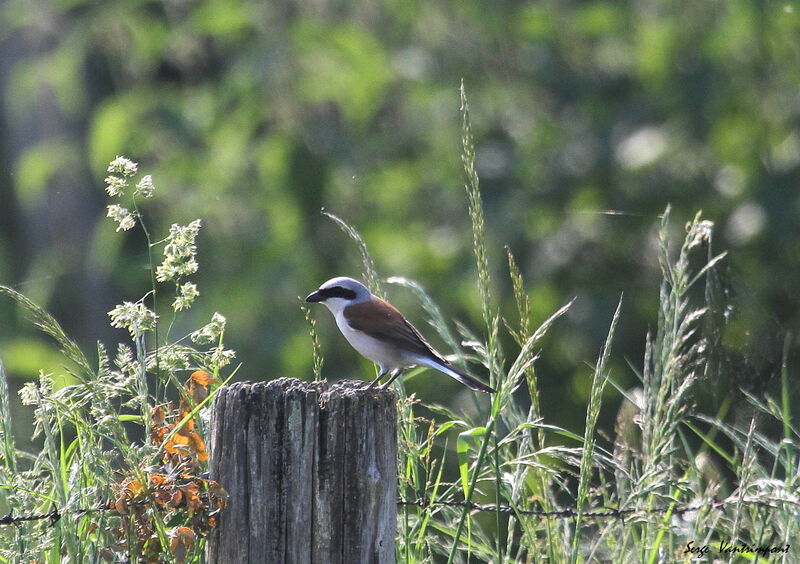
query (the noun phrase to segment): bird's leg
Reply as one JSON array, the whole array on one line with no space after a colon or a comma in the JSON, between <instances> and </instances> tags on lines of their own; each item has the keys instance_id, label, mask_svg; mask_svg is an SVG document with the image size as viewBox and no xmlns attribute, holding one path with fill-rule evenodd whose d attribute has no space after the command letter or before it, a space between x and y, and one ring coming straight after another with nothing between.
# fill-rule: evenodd
<instances>
[{"instance_id":1,"label":"bird's leg","mask_svg":"<svg viewBox=\"0 0 800 564\"><path fill-rule=\"evenodd\" d=\"M392 371L390 379L385 382L380 388L381 390L386 389L387 389L390 384L402 373L402 369L394 369L396 370Z\"/></svg>"},{"instance_id":2,"label":"bird's leg","mask_svg":"<svg viewBox=\"0 0 800 564\"><path fill-rule=\"evenodd\" d=\"M384 369L381 369L379 374L369 385L366 389L369 390L373 388L387 373Z\"/></svg>"}]
</instances>

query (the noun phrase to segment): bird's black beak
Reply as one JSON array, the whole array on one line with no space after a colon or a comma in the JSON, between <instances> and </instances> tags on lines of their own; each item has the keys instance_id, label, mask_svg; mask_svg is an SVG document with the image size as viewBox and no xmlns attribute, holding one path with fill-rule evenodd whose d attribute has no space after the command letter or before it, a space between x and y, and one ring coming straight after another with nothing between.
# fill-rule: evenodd
<instances>
[{"instance_id":1,"label":"bird's black beak","mask_svg":"<svg viewBox=\"0 0 800 564\"><path fill-rule=\"evenodd\" d=\"M306 302L310 302L311 303L324 301L327 298L319 291L315 291L307 296L305 299Z\"/></svg>"}]
</instances>

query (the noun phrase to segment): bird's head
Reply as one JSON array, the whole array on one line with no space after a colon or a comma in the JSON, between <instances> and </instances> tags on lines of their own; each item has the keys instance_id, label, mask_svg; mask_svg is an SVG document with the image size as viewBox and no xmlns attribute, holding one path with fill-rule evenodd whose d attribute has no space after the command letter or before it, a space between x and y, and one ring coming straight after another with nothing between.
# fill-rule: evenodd
<instances>
[{"instance_id":1,"label":"bird's head","mask_svg":"<svg viewBox=\"0 0 800 564\"><path fill-rule=\"evenodd\" d=\"M337 277L329 280L322 284L317 290L306 297L306 302L318 302L323 304L335 315L347 306L363 302L369 300L372 295L368 288L358 281L354 279L346 277Z\"/></svg>"}]
</instances>

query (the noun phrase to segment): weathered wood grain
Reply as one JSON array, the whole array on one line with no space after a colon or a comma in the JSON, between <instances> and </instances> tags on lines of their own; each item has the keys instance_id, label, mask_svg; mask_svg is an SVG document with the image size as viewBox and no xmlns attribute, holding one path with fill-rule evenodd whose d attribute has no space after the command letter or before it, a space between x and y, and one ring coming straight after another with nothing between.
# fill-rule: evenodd
<instances>
[{"instance_id":1,"label":"weathered wood grain","mask_svg":"<svg viewBox=\"0 0 800 564\"><path fill-rule=\"evenodd\" d=\"M364 381L346 381L333 384L282 378L268 383L237 383L219 390L213 407L211 429L211 477L225 487L231 499L207 545L207 564L304 563L326 564L391 563L395 561L396 485L396 413L394 392L364 389Z\"/></svg>"}]
</instances>

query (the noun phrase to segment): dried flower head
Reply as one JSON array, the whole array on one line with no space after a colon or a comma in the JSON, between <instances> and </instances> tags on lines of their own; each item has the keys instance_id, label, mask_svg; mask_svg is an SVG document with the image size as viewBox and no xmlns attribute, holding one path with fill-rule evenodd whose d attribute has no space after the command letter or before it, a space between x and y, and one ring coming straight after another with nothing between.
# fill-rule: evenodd
<instances>
[{"instance_id":1,"label":"dried flower head","mask_svg":"<svg viewBox=\"0 0 800 564\"><path fill-rule=\"evenodd\" d=\"M220 345L211 349L211 354L210 365L212 369L220 368L225 366L231 362L235 358L236 354L234 350L226 349L221 345Z\"/></svg>"},{"instance_id":2,"label":"dried flower head","mask_svg":"<svg viewBox=\"0 0 800 564\"><path fill-rule=\"evenodd\" d=\"M21 399L21 403L24 405L37 405L39 402L39 394L37 386L35 382L27 381L21 388L18 393Z\"/></svg>"},{"instance_id":3,"label":"dried flower head","mask_svg":"<svg viewBox=\"0 0 800 564\"><path fill-rule=\"evenodd\" d=\"M111 175L107 177L106 176L105 181L107 185L105 188L110 197L115 197L124 195L124 191L128 184L127 180L117 176Z\"/></svg>"},{"instance_id":4,"label":"dried flower head","mask_svg":"<svg viewBox=\"0 0 800 564\"><path fill-rule=\"evenodd\" d=\"M114 204L107 207L107 217L111 218L118 223L117 232L121 230L128 230L135 226L135 219L129 210L119 205Z\"/></svg>"},{"instance_id":5,"label":"dried flower head","mask_svg":"<svg viewBox=\"0 0 800 564\"><path fill-rule=\"evenodd\" d=\"M201 221L197 219L186 226L175 224L171 225L164 250L164 261L156 269L156 279L160 282L177 279L195 273L198 268L195 256L197 251L195 240L201 226Z\"/></svg>"},{"instance_id":6,"label":"dried flower head","mask_svg":"<svg viewBox=\"0 0 800 564\"><path fill-rule=\"evenodd\" d=\"M132 336L137 336L146 331L153 330L156 324L157 316L154 312L145 307L141 302L134 303L130 302L123 302L108 313L111 319L111 325L114 327L128 329Z\"/></svg>"},{"instance_id":7,"label":"dried flower head","mask_svg":"<svg viewBox=\"0 0 800 564\"><path fill-rule=\"evenodd\" d=\"M174 372L189 369L191 365L191 360L190 355L193 351L188 347L177 345L170 345L159 349L158 360L155 355L148 357L147 366L147 370L154 370L157 366Z\"/></svg>"},{"instance_id":8,"label":"dried flower head","mask_svg":"<svg viewBox=\"0 0 800 564\"><path fill-rule=\"evenodd\" d=\"M218 341L225 328L226 322L226 318L217 312L214 312L211 322L206 325L195 332L191 333L190 337L192 341L198 344L209 344Z\"/></svg>"},{"instance_id":9,"label":"dried flower head","mask_svg":"<svg viewBox=\"0 0 800 564\"><path fill-rule=\"evenodd\" d=\"M138 164L135 162L123 156L117 156L108 166L107 171L114 174L119 174L127 178L132 176L138 171Z\"/></svg>"},{"instance_id":10,"label":"dried flower head","mask_svg":"<svg viewBox=\"0 0 800 564\"><path fill-rule=\"evenodd\" d=\"M39 370L39 383L31 382L26 382L18 392L23 405L39 405L43 399L53 394L54 386L52 375Z\"/></svg>"},{"instance_id":11,"label":"dried flower head","mask_svg":"<svg viewBox=\"0 0 800 564\"><path fill-rule=\"evenodd\" d=\"M178 287L178 294L172 304L173 309L176 311L184 310L189 308L199 294L199 292L195 284L190 282L186 282Z\"/></svg>"},{"instance_id":12,"label":"dried flower head","mask_svg":"<svg viewBox=\"0 0 800 564\"><path fill-rule=\"evenodd\" d=\"M155 188L152 179L152 175L145 175L137 184L134 192L134 196L140 195L145 198L149 198L153 195Z\"/></svg>"}]
</instances>

